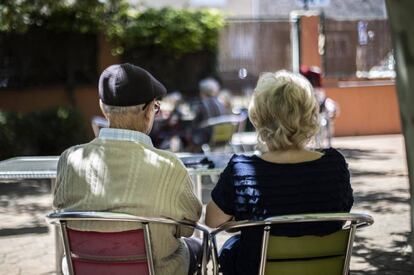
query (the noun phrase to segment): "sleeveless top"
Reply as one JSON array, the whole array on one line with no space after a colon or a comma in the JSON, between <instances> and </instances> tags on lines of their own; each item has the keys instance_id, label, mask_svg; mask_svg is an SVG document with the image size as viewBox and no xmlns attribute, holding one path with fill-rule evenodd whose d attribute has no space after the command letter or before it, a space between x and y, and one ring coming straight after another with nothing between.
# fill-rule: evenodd
<instances>
[{"instance_id":1,"label":"sleeveless top","mask_svg":"<svg viewBox=\"0 0 414 275\"><path fill-rule=\"evenodd\" d=\"M234 155L221 175L217 184L212 192L212 199L223 212L232 216L237 220L262 220L271 216L293 214L332 212L349 212L353 203L353 197L348 166L344 158L337 150L331 148L320 151L325 155L316 160L298 163L270 163L257 156ZM263 229L258 228L242 230L240 238L225 255L226 259L220 259L226 274L257 274L258 270ZM306 223L290 225L281 225L271 229L271 235L293 236L310 235L324 236L341 229L342 223L334 222L326 222L324 223Z\"/></svg>"}]
</instances>

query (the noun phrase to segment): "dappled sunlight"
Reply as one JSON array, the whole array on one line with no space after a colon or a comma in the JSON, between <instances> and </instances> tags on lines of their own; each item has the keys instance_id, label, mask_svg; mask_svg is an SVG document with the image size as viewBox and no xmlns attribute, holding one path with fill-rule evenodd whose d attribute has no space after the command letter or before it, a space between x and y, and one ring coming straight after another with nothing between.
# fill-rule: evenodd
<instances>
[{"instance_id":1,"label":"dappled sunlight","mask_svg":"<svg viewBox=\"0 0 414 275\"><path fill-rule=\"evenodd\" d=\"M103 154L98 151L92 151L88 154L84 154L85 150L78 149L71 154L68 159L68 164L70 164L70 167L77 167L75 171L76 176L80 178L80 179L85 178L87 183L89 186L89 192L95 196L104 197L106 192L105 187L105 179L107 176L106 171L108 170L107 166L103 160ZM79 167L79 163L88 163L89 165L86 173L85 167Z\"/></svg>"},{"instance_id":2,"label":"dappled sunlight","mask_svg":"<svg viewBox=\"0 0 414 275\"><path fill-rule=\"evenodd\" d=\"M334 138L333 142L343 153L349 164L351 172L351 181L354 192L354 212L364 212L373 216L375 222L372 226L357 232L351 265L351 274L363 275L386 274L411 274L412 265L410 261L412 251L409 244L410 218L410 212L408 174L404 159L404 141L400 135L395 136Z\"/></svg>"},{"instance_id":3,"label":"dappled sunlight","mask_svg":"<svg viewBox=\"0 0 414 275\"><path fill-rule=\"evenodd\" d=\"M154 153L154 151L150 149L144 149L144 157L150 165L154 166L157 168L161 167L161 163L163 163L163 165L173 165L173 163L170 158L164 157L164 159L161 155Z\"/></svg>"}]
</instances>

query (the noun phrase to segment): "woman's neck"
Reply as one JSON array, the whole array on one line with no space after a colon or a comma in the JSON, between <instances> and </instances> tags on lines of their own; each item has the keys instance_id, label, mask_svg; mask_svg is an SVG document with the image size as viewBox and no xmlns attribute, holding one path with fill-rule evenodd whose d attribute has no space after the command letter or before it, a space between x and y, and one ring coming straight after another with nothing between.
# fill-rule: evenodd
<instances>
[{"instance_id":1,"label":"woman's neck","mask_svg":"<svg viewBox=\"0 0 414 275\"><path fill-rule=\"evenodd\" d=\"M316 160L322 157L323 155L322 153L305 149L306 148L289 148L291 149L279 150L272 150L265 153L260 157L268 162L281 163L297 163L311 161Z\"/></svg>"}]
</instances>

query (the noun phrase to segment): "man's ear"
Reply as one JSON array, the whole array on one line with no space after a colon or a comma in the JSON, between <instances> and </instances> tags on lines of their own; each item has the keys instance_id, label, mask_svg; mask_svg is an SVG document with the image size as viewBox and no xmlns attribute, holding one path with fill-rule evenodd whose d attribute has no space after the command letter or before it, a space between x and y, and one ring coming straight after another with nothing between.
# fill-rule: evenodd
<instances>
[{"instance_id":1,"label":"man's ear","mask_svg":"<svg viewBox=\"0 0 414 275\"><path fill-rule=\"evenodd\" d=\"M99 103L100 109L105 118L108 120L108 116L104 109L104 108L103 104L101 100L99 100Z\"/></svg>"},{"instance_id":2,"label":"man's ear","mask_svg":"<svg viewBox=\"0 0 414 275\"><path fill-rule=\"evenodd\" d=\"M146 107L143 111L144 111L144 116L146 120L150 120L152 115L152 112L154 108L155 101L151 101Z\"/></svg>"}]
</instances>

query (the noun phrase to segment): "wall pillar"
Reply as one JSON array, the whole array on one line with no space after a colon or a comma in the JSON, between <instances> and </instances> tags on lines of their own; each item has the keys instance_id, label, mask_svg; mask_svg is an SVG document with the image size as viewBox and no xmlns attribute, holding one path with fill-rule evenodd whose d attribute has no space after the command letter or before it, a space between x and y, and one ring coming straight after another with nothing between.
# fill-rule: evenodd
<instances>
[{"instance_id":1,"label":"wall pillar","mask_svg":"<svg viewBox=\"0 0 414 275\"><path fill-rule=\"evenodd\" d=\"M300 27L300 64L308 66L317 66L323 70L322 65L322 57L319 52L319 45L320 23L320 15L313 12L304 12L301 16L299 21Z\"/></svg>"}]
</instances>

